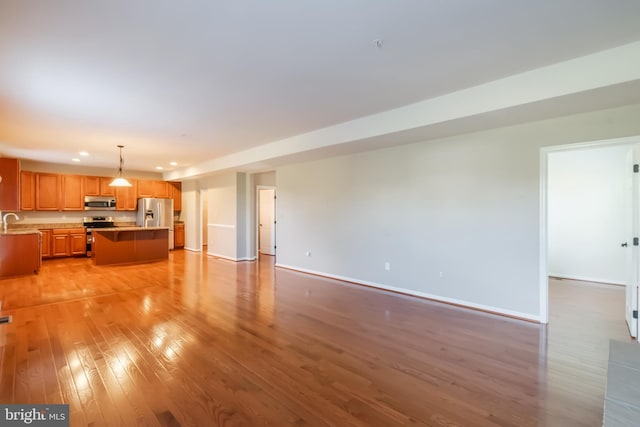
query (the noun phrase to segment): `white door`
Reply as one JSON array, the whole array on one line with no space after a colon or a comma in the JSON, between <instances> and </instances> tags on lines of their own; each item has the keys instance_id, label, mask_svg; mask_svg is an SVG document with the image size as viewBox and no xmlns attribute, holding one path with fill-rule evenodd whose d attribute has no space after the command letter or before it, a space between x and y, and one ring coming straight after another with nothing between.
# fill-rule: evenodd
<instances>
[{"instance_id":1,"label":"white door","mask_svg":"<svg viewBox=\"0 0 640 427\"><path fill-rule=\"evenodd\" d=\"M270 255L275 255L275 189L272 188L268 189L259 189L259 253Z\"/></svg>"},{"instance_id":2,"label":"white door","mask_svg":"<svg viewBox=\"0 0 640 427\"><path fill-rule=\"evenodd\" d=\"M626 245L627 255L627 265L628 277L626 287L626 301L625 314L630 333L632 337L637 337L638 333L638 319L634 317L634 312L637 313L638 307L638 291L640 255L639 246L640 242L634 239L640 238L640 172L635 172L635 165L640 163L640 146L634 145L627 157L627 167L629 172L627 184L628 195L627 199L630 205L626 210L629 216L625 221L628 226L627 241L622 244Z\"/></svg>"}]
</instances>

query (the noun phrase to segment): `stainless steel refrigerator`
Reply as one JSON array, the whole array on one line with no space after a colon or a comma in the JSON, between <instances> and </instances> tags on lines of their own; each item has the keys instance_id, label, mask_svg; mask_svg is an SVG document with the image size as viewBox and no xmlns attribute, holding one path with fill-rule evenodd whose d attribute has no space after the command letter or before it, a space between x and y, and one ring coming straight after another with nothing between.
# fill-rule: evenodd
<instances>
[{"instance_id":1,"label":"stainless steel refrigerator","mask_svg":"<svg viewBox=\"0 0 640 427\"><path fill-rule=\"evenodd\" d=\"M140 198L137 202L137 210L136 225L143 227L169 227L169 249L174 250L174 230L173 199L157 198Z\"/></svg>"}]
</instances>

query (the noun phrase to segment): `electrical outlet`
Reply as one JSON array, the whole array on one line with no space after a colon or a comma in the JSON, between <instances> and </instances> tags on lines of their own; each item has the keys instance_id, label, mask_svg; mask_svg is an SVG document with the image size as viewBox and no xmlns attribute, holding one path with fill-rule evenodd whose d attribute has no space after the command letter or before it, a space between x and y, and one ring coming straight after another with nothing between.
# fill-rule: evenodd
<instances>
[{"instance_id":1,"label":"electrical outlet","mask_svg":"<svg viewBox=\"0 0 640 427\"><path fill-rule=\"evenodd\" d=\"M390 262L385 262L384 265L384 269L388 271L390 270Z\"/></svg>"},{"instance_id":2,"label":"electrical outlet","mask_svg":"<svg viewBox=\"0 0 640 427\"><path fill-rule=\"evenodd\" d=\"M442 278L443 278L444 274L443 276L443 272L439 272L439 277Z\"/></svg>"}]
</instances>

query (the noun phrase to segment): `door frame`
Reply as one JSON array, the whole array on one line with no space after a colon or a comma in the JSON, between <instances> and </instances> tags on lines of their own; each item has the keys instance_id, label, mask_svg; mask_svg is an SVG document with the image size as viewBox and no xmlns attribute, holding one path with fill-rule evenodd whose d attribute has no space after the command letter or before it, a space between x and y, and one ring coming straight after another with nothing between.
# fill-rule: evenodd
<instances>
[{"instance_id":1,"label":"door frame","mask_svg":"<svg viewBox=\"0 0 640 427\"><path fill-rule=\"evenodd\" d=\"M275 186L261 185L255 185L255 210L254 214L255 222L255 253L257 261L260 255L259 246L259 232L260 198L260 190L265 190L274 189L274 196L276 201L274 201L274 225L273 229L274 237L274 256L277 256L277 234L276 230L277 226L277 190Z\"/></svg>"},{"instance_id":2,"label":"door frame","mask_svg":"<svg viewBox=\"0 0 640 427\"><path fill-rule=\"evenodd\" d=\"M547 324L549 320L549 313L548 309L549 301L548 296L549 292L548 267L548 205L547 201L548 193L548 157L551 153L578 149L622 145L632 145L640 142L640 135L637 136L625 137L594 141L585 142L543 147L540 148L540 189L539 212L540 217L539 242L539 304L540 308L539 313L540 323Z\"/></svg>"},{"instance_id":3,"label":"door frame","mask_svg":"<svg viewBox=\"0 0 640 427\"><path fill-rule=\"evenodd\" d=\"M208 204L208 193L207 195L208 188L200 188L198 192L199 216L198 214L199 221L199 225L198 227L200 231L199 236L199 246L198 251L205 253L204 249L205 243L204 241L205 227L208 227L208 218L204 219L205 204ZM204 193L205 197L202 197Z\"/></svg>"}]
</instances>

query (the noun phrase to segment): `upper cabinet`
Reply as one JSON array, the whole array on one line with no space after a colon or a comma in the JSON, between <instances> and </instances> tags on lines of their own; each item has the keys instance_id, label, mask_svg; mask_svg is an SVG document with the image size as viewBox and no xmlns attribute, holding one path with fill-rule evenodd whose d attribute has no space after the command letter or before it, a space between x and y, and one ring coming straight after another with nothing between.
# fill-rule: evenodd
<instances>
[{"instance_id":1,"label":"upper cabinet","mask_svg":"<svg viewBox=\"0 0 640 427\"><path fill-rule=\"evenodd\" d=\"M20 171L15 186L18 192L18 207L14 209L4 208L0 210L73 211L84 211L84 196L108 196L116 198L116 211L135 211L137 207L137 199L143 197L170 198L174 199L174 211L181 211L181 183L156 180L141 180L129 179L133 187L110 187L111 177L103 177L45 173L25 171Z\"/></svg>"},{"instance_id":2,"label":"upper cabinet","mask_svg":"<svg viewBox=\"0 0 640 427\"><path fill-rule=\"evenodd\" d=\"M85 176L83 178L83 192L84 196L115 196L116 192L114 187L108 186L113 179L114 178L107 177Z\"/></svg>"},{"instance_id":3,"label":"upper cabinet","mask_svg":"<svg viewBox=\"0 0 640 427\"><path fill-rule=\"evenodd\" d=\"M171 198L171 189L169 183L165 181L157 180L138 180L137 198L146 198L150 197L159 198Z\"/></svg>"},{"instance_id":4,"label":"upper cabinet","mask_svg":"<svg viewBox=\"0 0 640 427\"><path fill-rule=\"evenodd\" d=\"M113 180L113 178L109 177L108 178L102 177L100 177L100 196L115 196L115 191L116 187L113 187L109 185Z\"/></svg>"},{"instance_id":5,"label":"upper cabinet","mask_svg":"<svg viewBox=\"0 0 640 427\"><path fill-rule=\"evenodd\" d=\"M139 180L137 188L137 197L140 198L154 197L154 181L150 180Z\"/></svg>"},{"instance_id":6,"label":"upper cabinet","mask_svg":"<svg viewBox=\"0 0 640 427\"><path fill-rule=\"evenodd\" d=\"M0 211L18 211L20 207L20 200L19 163L18 159L0 157Z\"/></svg>"},{"instance_id":7,"label":"upper cabinet","mask_svg":"<svg viewBox=\"0 0 640 427\"><path fill-rule=\"evenodd\" d=\"M115 187L116 206L116 210L123 211L135 211L137 208L137 193L138 181L132 179L128 179L131 184L132 182L132 187Z\"/></svg>"},{"instance_id":8,"label":"upper cabinet","mask_svg":"<svg viewBox=\"0 0 640 427\"><path fill-rule=\"evenodd\" d=\"M174 202L174 211L178 212L182 210L181 208L182 204L181 182L168 182L169 186L171 190L171 198L173 198Z\"/></svg>"},{"instance_id":9,"label":"upper cabinet","mask_svg":"<svg viewBox=\"0 0 640 427\"><path fill-rule=\"evenodd\" d=\"M35 175L33 172L25 171L20 171L20 203L22 211L31 211L35 209Z\"/></svg>"},{"instance_id":10,"label":"upper cabinet","mask_svg":"<svg viewBox=\"0 0 640 427\"><path fill-rule=\"evenodd\" d=\"M61 175L61 189L62 201L61 199L62 210L74 211L84 210L84 199L82 195L82 181L83 177L78 175Z\"/></svg>"},{"instance_id":11,"label":"upper cabinet","mask_svg":"<svg viewBox=\"0 0 640 427\"><path fill-rule=\"evenodd\" d=\"M170 198L171 196L170 187L169 183L165 181L157 180L158 181L153 181L154 189L154 196L152 197L163 198Z\"/></svg>"},{"instance_id":12,"label":"upper cabinet","mask_svg":"<svg viewBox=\"0 0 640 427\"><path fill-rule=\"evenodd\" d=\"M35 200L35 210L46 211L55 211L60 210L60 175L47 173L36 173L35 180L36 185Z\"/></svg>"}]
</instances>

